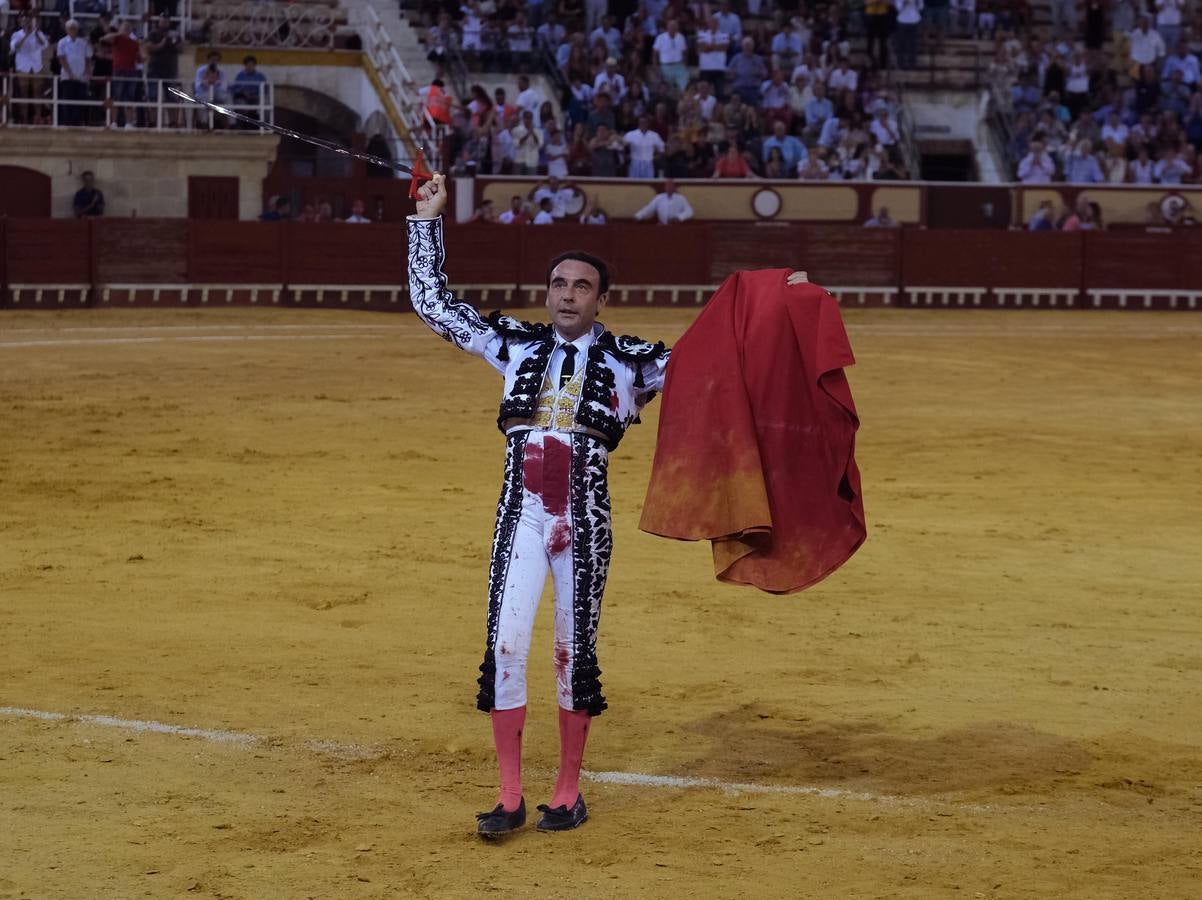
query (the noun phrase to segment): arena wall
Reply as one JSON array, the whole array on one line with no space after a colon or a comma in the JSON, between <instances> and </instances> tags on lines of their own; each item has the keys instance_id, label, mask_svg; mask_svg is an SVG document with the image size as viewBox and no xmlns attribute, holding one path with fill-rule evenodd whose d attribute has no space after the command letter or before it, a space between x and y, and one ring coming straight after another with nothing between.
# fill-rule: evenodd
<instances>
[{"instance_id":1,"label":"arena wall","mask_svg":"<svg viewBox=\"0 0 1202 900\"><path fill-rule=\"evenodd\" d=\"M1202 234L1194 230L1051 233L965 229L881 229L793 223L689 223L672 227L622 223L605 226L507 227L482 223L447 228L448 273L452 286L470 301L493 308L541 304L548 258L568 248L587 249L615 262L616 274L612 303L699 306L729 273L742 269L776 267L804 268L846 305L967 308L996 307L1202 309ZM154 305L193 306L238 304L407 310L405 224L398 222L366 225L127 219L72 220L0 218L0 303L9 308Z\"/></svg>"}]
</instances>

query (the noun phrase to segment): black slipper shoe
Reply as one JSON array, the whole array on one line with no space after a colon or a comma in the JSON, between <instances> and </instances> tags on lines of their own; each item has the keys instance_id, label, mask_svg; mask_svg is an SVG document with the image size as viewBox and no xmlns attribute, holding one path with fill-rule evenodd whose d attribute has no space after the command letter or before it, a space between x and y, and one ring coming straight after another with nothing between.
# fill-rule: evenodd
<instances>
[{"instance_id":1,"label":"black slipper shoe","mask_svg":"<svg viewBox=\"0 0 1202 900\"><path fill-rule=\"evenodd\" d=\"M564 831L577 828L587 820L588 816L587 808L582 796L578 794L576 801L570 809L563 805L553 808L544 804L537 807L543 814L537 822L537 831Z\"/></svg>"},{"instance_id":2,"label":"black slipper shoe","mask_svg":"<svg viewBox=\"0 0 1202 900\"><path fill-rule=\"evenodd\" d=\"M517 809L511 812L506 812L502 804L498 804L493 810L477 814L478 825L477 830L479 835L489 838L502 836L522 827L526 821L526 809L523 797Z\"/></svg>"}]
</instances>

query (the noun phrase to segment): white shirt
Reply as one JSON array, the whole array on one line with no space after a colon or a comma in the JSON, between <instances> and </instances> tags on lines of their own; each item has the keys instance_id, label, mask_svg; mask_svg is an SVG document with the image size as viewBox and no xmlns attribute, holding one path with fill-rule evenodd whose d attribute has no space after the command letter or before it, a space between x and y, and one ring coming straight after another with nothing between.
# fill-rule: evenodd
<instances>
[{"instance_id":1,"label":"white shirt","mask_svg":"<svg viewBox=\"0 0 1202 900\"><path fill-rule=\"evenodd\" d=\"M1156 20L1157 25L1172 26L1176 26L1181 24L1182 17L1181 12L1183 4L1181 0L1156 0L1156 7L1157 9Z\"/></svg>"},{"instance_id":2,"label":"white shirt","mask_svg":"<svg viewBox=\"0 0 1202 900\"><path fill-rule=\"evenodd\" d=\"M539 159L539 154L543 141L542 136L538 129L527 130L526 126L522 124L514 127L511 131L511 136L513 143L513 158L516 164L532 167L537 167Z\"/></svg>"},{"instance_id":3,"label":"white shirt","mask_svg":"<svg viewBox=\"0 0 1202 900\"><path fill-rule=\"evenodd\" d=\"M575 193L571 188L561 187L553 192L549 186L542 186L533 194L533 202L539 205L544 197L551 199L552 205L552 217L561 219L566 213L566 204L571 201Z\"/></svg>"},{"instance_id":4,"label":"white shirt","mask_svg":"<svg viewBox=\"0 0 1202 900\"><path fill-rule=\"evenodd\" d=\"M727 32L702 30L697 35L699 71L725 71L726 65L727 48L731 39ZM709 45L717 47L717 49L706 50L702 49L702 45Z\"/></svg>"},{"instance_id":5,"label":"white shirt","mask_svg":"<svg viewBox=\"0 0 1202 900\"><path fill-rule=\"evenodd\" d=\"M10 40L10 49L14 55L14 68L16 72L23 74L38 74L43 71L44 63L43 50L49 45L49 40L40 29L21 45L21 41L26 38L27 32L22 29L15 32Z\"/></svg>"},{"instance_id":6,"label":"white shirt","mask_svg":"<svg viewBox=\"0 0 1202 900\"><path fill-rule=\"evenodd\" d=\"M547 369L548 374L554 373L552 384L558 394L560 390L560 378L567 355L564 348L570 344L577 349L573 363L573 377L581 372L588 359L588 351L594 341L592 329L569 343L557 330L553 330L556 342Z\"/></svg>"},{"instance_id":7,"label":"white shirt","mask_svg":"<svg viewBox=\"0 0 1202 900\"><path fill-rule=\"evenodd\" d=\"M1065 87L1067 93L1084 94L1089 92L1089 73L1086 64L1082 63L1074 63L1070 65Z\"/></svg>"},{"instance_id":8,"label":"white shirt","mask_svg":"<svg viewBox=\"0 0 1202 900\"><path fill-rule=\"evenodd\" d=\"M560 143L547 142L544 148L547 161L547 175L562 178L568 176L568 170L566 158L569 153L569 148L561 136Z\"/></svg>"},{"instance_id":9,"label":"white shirt","mask_svg":"<svg viewBox=\"0 0 1202 900\"><path fill-rule=\"evenodd\" d=\"M60 80L86 81L87 61L93 54L92 46L86 38L78 36L73 39L65 35L57 44L57 56L65 59L60 76Z\"/></svg>"},{"instance_id":10,"label":"white shirt","mask_svg":"<svg viewBox=\"0 0 1202 900\"><path fill-rule=\"evenodd\" d=\"M883 122L879 119L874 118L869 127L869 129L881 145L890 146L896 143L898 139L897 126L896 122L887 119Z\"/></svg>"},{"instance_id":11,"label":"white shirt","mask_svg":"<svg viewBox=\"0 0 1202 900\"><path fill-rule=\"evenodd\" d=\"M515 23L509 26L507 30L508 36L508 47L512 52L523 53L531 52L533 30Z\"/></svg>"},{"instance_id":12,"label":"white shirt","mask_svg":"<svg viewBox=\"0 0 1202 900\"><path fill-rule=\"evenodd\" d=\"M1101 131L1101 137L1104 142L1113 142L1121 145L1125 144L1129 134L1129 128L1120 122L1116 125L1106 124Z\"/></svg>"},{"instance_id":13,"label":"white shirt","mask_svg":"<svg viewBox=\"0 0 1202 900\"><path fill-rule=\"evenodd\" d=\"M534 225L554 224L554 219L553 214L545 210L540 210L533 220Z\"/></svg>"},{"instance_id":14,"label":"white shirt","mask_svg":"<svg viewBox=\"0 0 1202 900\"><path fill-rule=\"evenodd\" d=\"M1018 168L1018 177L1024 184L1045 184L1050 183L1055 171L1055 165L1049 154L1045 151L1037 159L1032 153L1028 153L1020 162Z\"/></svg>"},{"instance_id":15,"label":"white shirt","mask_svg":"<svg viewBox=\"0 0 1202 900\"><path fill-rule=\"evenodd\" d=\"M712 94L699 100L700 111L703 120L708 121L712 120L715 108L717 104L717 98Z\"/></svg>"},{"instance_id":16,"label":"white shirt","mask_svg":"<svg viewBox=\"0 0 1202 900\"><path fill-rule=\"evenodd\" d=\"M1149 65L1165 54L1165 47L1163 39L1157 31L1153 29L1142 31L1135 29L1129 33L1130 45L1130 57L1133 61L1142 65Z\"/></svg>"},{"instance_id":17,"label":"white shirt","mask_svg":"<svg viewBox=\"0 0 1202 900\"><path fill-rule=\"evenodd\" d=\"M661 224L687 220L693 216L694 212L686 198L677 191L670 196L666 193L657 194L650 202L635 214L635 219L641 221L655 214Z\"/></svg>"},{"instance_id":18,"label":"white shirt","mask_svg":"<svg viewBox=\"0 0 1202 900\"><path fill-rule=\"evenodd\" d=\"M850 69L843 70L836 68L829 73L827 82L830 89L835 90L847 90L856 91L858 83L858 75L854 70Z\"/></svg>"},{"instance_id":19,"label":"white shirt","mask_svg":"<svg viewBox=\"0 0 1202 900\"><path fill-rule=\"evenodd\" d=\"M358 224L367 223L371 223L372 220L366 217L354 214L352 214L343 221L346 223Z\"/></svg>"},{"instance_id":20,"label":"white shirt","mask_svg":"<svg viewBox=\"0 0 1202 900\"><path fill-rule=\"evenodd\" d=\"M498 221L502 224L513 224L520 212L515 212L511 209L507 209L498 217Z\"/></svg>"},{"instance_id":21,"label":"white shirt","mask_svg":"<svg viewBox=\"0 0 1202 900\"><path fill-rule=\"evenodd\" d=\"M923 0L901 0L897 20L898 24L915 25L921 23L921 15L924 5Z\"/></svg>"},{"instance_id":22,"label":"white shirt","mask_svg":"<svg viewBox=\"0 0 1202 900\"><path fill-rule=\"evenodd\" d=\"M517 96L515 103L521 110L532 112L535 126L539 127L541 123L539 110L547 98L540 90L532 85L532 86L521 92Z\"/></svg>"},{"instance_id":23,"label":"white shirt","mask_svg":"<svg viewBox=\"0 0 1202 900\"><path fill-rule=\"evenodd\" d=\"M665 31L656 36L652 49L658 54L660 65L676 64L683 62L687 46L687 42L683 34L679 32L673 35Z\"/></svg>"},{"instance_id":24,"label":"white shirt","mask_svg":"<svg viewBox=\"0 0 1202 900\"><path fill-rule=\"evenodd\" d=\"M645 132L635 129L626 133L623 139L629 151L631 161L652 162L656 151L662 152L665 148L664 142L656 131L650 129Z\"/></svg>"},{"instance_id":25,"label":"white shirt","mask_svg":"<svg viewBox=\"0 0 1202 900\"><path fill-rule=\"evenodd\" d=\"M1153 176L1155 164L1151 159L1143 163L1138 159L1130 161L1131 182L1139 184L1149 184L1153 183Z\"/></svg>"},{"instance_id":26,"label":"white shirt","mask_svg":"<svg viewBox=\"0 0 1202 900\"><path fill-rule=\"evenodd\" d=\"M604 41L610 54L615 57L619 55L621 47L621 34L614 26L607 31L600 25L589 34L589 46L593 46L599 38Z\"/></svg>"},{"instance_id":27,"label":"white shirt","mask_svg":"<svg viewBox=\"0 0 1202 900\"><path fill-rule=\"evenodd\" d=\"M606 69L596 76L593 87L595 93L606 90L616 102L626 95L626 85L624 77L619 73L610 74Z\"/></svg>"}]
</instances>

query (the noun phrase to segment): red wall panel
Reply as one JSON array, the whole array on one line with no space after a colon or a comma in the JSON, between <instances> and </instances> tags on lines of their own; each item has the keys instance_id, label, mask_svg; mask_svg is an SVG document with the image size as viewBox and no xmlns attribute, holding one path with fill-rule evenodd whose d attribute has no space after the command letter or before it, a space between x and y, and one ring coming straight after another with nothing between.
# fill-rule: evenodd
<instances>
[{"instance_id":1,"label":"red wall panel","mask_svg":"<svg viewBox=\"0 0 1202 900\"><path fill-rule=\"evenodd\" d=\"M84 284L92 282L92 247L88 220L36 219L9 219L5 239L5 252L8 283L51 284Z\"/></svg>"},{"instance_id":2,"label":"red wall panel","mask_svg":"<svg viewBox=\"0 0 1202 900\"><path fill-rule=\"evenodd\" d=\"M799 259L791 263L793 267L806 269L813 280L823 284L857 286L892 287L897 285L901 247L901 231L897 229L867 229L856 226L805 226L803 230L803 242Z\"/></svg>"},{"instance_id":3,"label":"red wall panel","mask_svg":"<svg viewBox=\"0 0 1202 900\"><path fill-rule=\"evenodd\" d=\"M180 219L112 219L96 218L93 222L97 280L103 284L177 284L187 282L188 221Z\"/></svg>"},{"instance_id":4,"label":"red wall panel","mask_svg":"<svg viewBox=\"0 0 1202 900\"><path fill-rule=\"evenodd\" d=\"M201 284L239 283L260 284L278 284L284 281L282 262L282 245L284 225L280 223L232 222L199 220L189 222L189 281Z\"/></svg>"},{"instance_id":5,"label":"red wall panel","mask_svg":"<svg viewBox=\"0 0 1202 900\"><path fill-rule=\"evenodd\" d=\"M991 244L1009 234L977 230L907 230L902 231L902 285L907 286L989 286L992 266Z\"/></svg>"},{"instance_id":6,"label":"red wall panel","mask_svg":"<svg viewBox=\"0 0 1202 900\"><path fill-rule=\"evenodd\" d=\"M291 223L284 224L285 256L285 279L288 284L362 284L399 285L407 282L407 246L405 225L397 223L350 224L340 223Z\"/></svg>"}]
</instances>

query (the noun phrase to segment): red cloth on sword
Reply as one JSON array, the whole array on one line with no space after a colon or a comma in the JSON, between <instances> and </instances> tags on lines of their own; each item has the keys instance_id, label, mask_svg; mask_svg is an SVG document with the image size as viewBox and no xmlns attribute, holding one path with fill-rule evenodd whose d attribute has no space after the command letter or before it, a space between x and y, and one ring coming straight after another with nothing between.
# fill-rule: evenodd
<instances>
[{"instance_id":1,"label":"red cloth on sword","mask_svg":"<svg viewBox=\"0 0 1202 900\"><path fill-rule=\"evenodd\" d=\"M418 189L423 182L432 180L433 175L428 168L424 160L424 151L418 150L411 169L411 179L409 189L409 197L414 200L418 199Z\"/></svg>"},{"instance_id":2,"label":"red cloth on sword","mask_svg":"<svg viewBox=\"0 0 1202 900\"><path fill-rule=\"evenodd\" d=\"M749 584L773 593L796 592L816 583L844 563L867 537L854 444L859 421L843 368L855 363L835 298L817 284L786 285L787 269L739 272L728 277L672 351L663 392L656 453L639 528L650 533L684 540L712 540L716 578L729 583Z\"/></svg>"}]
</instances>

